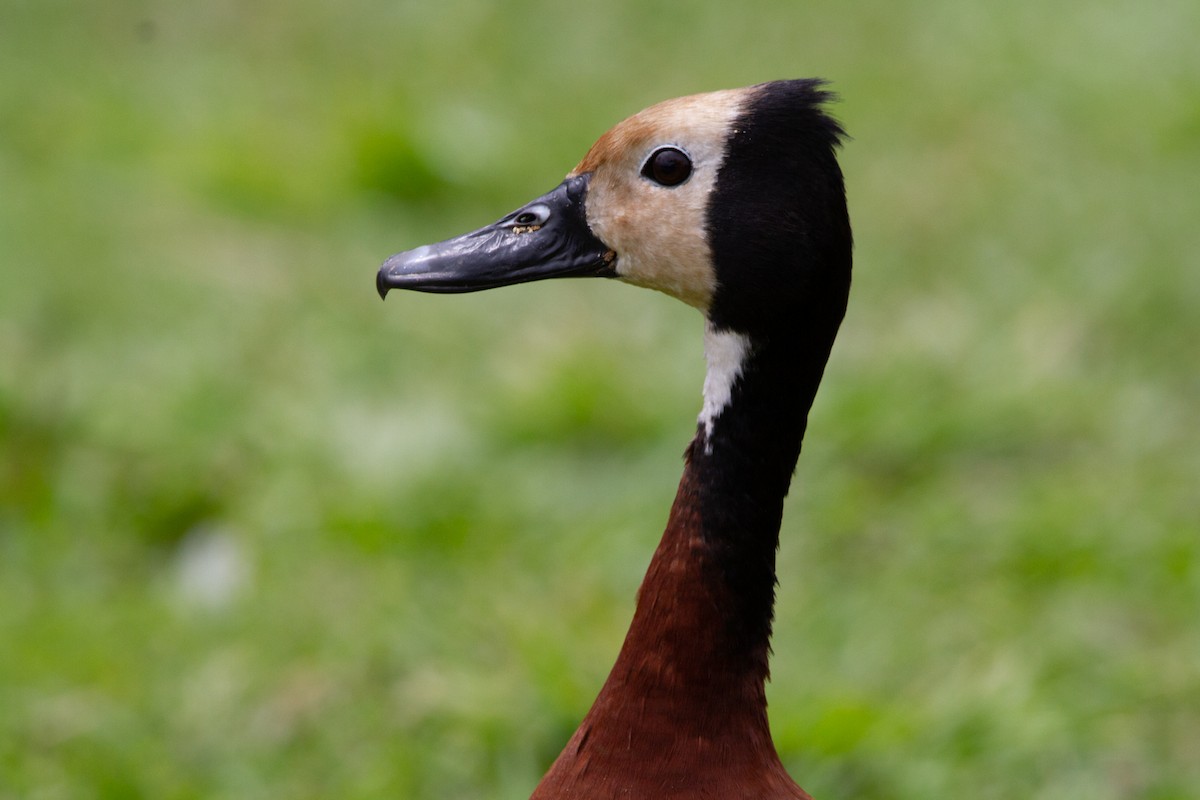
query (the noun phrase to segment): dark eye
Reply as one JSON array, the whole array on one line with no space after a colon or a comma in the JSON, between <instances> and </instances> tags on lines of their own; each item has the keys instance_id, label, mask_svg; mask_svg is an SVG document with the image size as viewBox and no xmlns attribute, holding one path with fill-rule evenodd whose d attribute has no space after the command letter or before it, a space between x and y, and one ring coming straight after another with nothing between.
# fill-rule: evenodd
<instances>
[{"instance_id":1,"label":"dark eye","mask_svg":"<svg viewBox=\"0 0 1200 800\"><path fill-rule=\"evenodd\" d=\"M645 177L661 185L669 187L678 185L687 180L692 171L692 163L688 155L678 148L670 147L663 147L653 153L644 164L641 174Z\"/></svg>"}]
</instances>

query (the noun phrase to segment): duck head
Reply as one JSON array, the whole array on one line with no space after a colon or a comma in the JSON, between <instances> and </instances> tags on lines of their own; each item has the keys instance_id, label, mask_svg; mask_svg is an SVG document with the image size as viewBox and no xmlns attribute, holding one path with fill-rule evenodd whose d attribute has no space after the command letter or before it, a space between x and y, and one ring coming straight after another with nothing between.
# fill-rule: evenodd
<instances>
[{"instance_id":1,"label":"duck head","mask_svg":"<svg viewBox=\"0 0 1200 800\"><path fill-rule=\"evenodd\" d=\"M701 310L714 328L748 333L778 327L817 299L841 321L849 285L851 238L842 178L834 153L843 135L840 126L821 109L830 96L817 80L792 80L665 100L625 120L604 134L558 187L487 226L455 238L403 252L389 258L378 272L377 287L382 297L392 288L432 292L468 292L554 277L605 277L659 290Z\"/></svg>"}]
</instances>

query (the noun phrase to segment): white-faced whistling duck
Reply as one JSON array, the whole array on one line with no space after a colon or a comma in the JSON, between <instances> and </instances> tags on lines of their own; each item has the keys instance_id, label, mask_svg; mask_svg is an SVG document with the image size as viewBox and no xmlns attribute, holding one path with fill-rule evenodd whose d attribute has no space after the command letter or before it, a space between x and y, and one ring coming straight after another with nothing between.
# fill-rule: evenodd
<instances>
[{"instance_id":1,"label":"white-faced whistling duck","mask_svg":"<svg viewBox=\"0 0 1200 800\"><path fill-rule=\"evenodd\" d=\"M614 667L588 714L532 795L534 800L623 798L627 800L808 798L782 767L768 728L765 693L776 578L775 563L783 504L798 457L809 411L848 301L852 240L842 175L835 154L844 133L822 107L830 98L819 80L790 80L669 100L636 114L605 133L558 187L481 230L391 256L377 274L380 295L393 288L445 293L467 292L556 277L607 277L665 292L700 310L706 318L703 405L667 526L640 588L633 620Z\"/></svg>"}]
</instances>

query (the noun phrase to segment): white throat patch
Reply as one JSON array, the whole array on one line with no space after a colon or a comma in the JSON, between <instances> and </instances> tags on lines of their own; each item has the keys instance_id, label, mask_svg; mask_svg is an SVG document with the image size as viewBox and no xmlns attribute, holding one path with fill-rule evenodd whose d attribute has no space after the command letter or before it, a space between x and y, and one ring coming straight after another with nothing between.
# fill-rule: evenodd
<instances>
[{"instance_id":1,"label":"white throat patch","mask_svg":"<svg viewBox=\"0 0 1200 800\"><path fill-rule=\"evenodd\" d=\"M706 439L711 439L714 422L729 405L734 383L741 376L746 358L750 350L750 340L746 335L726 330L716 330L708 323L705 332L704 341L707 369L703 390L704 402L698 421L704 426ZM706 450L711 450L711 442L706 441Z\"/></svg>"}]
</instances>

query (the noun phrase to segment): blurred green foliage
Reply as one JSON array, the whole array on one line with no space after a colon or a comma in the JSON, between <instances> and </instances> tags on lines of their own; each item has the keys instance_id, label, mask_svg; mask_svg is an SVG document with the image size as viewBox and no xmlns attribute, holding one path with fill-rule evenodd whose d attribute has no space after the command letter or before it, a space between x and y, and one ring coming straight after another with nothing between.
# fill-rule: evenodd
<instances>
[{"instance_id":1,"label":"blurred green foliage","mask_svg":"<svg viewBox=\"0 0 1200 800\"><path fill-rule=\"evenodd\" d=\"M783 77L825 75L844 96L836 111L855 137L843 154L858 245L853 303L815 410L783 533L771 717L784 760L817 798L1193 798L1200 794L1200 111L1200 6L1193 2L791 4L376 2L130 3L6 0L0 21L0 798L525 798L588 706L618 649L642 572L661 529L696 413L703 367L696 314L657 295L603 282L542 284L465 297L374 297L374 268L386 254L480 225L554 185L607 126L659 98Z\"/></svg>"}]
</instances>

